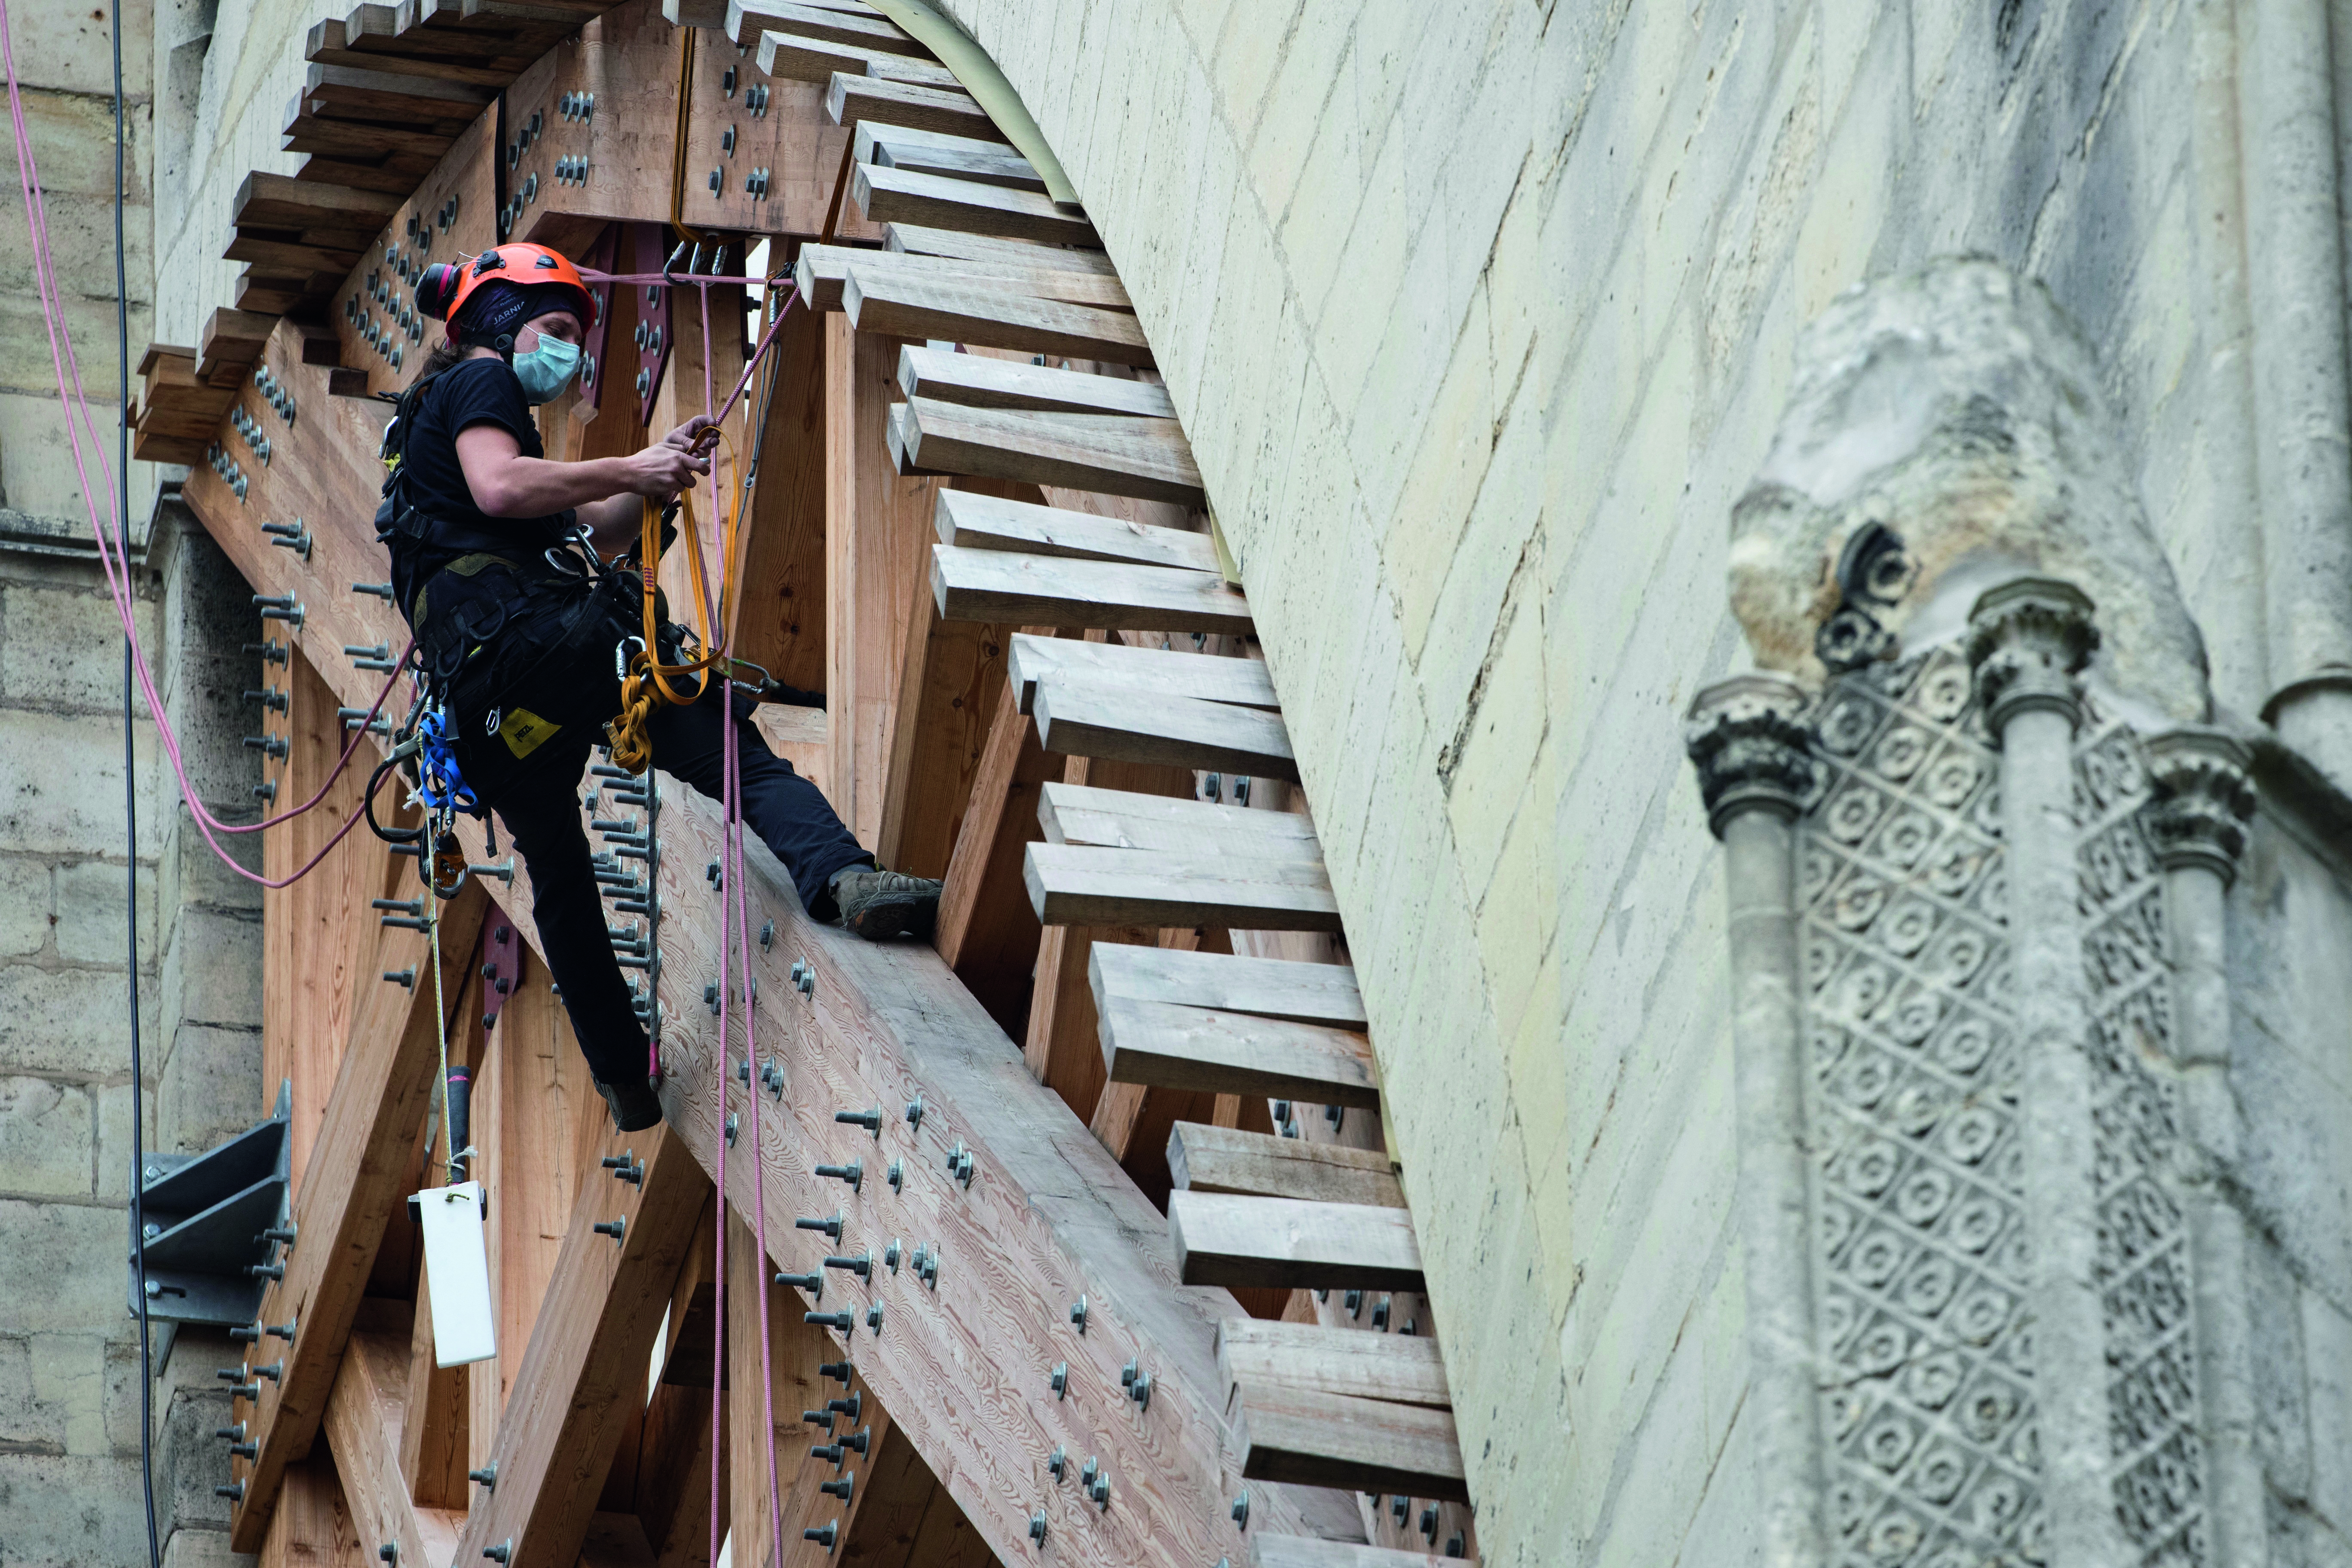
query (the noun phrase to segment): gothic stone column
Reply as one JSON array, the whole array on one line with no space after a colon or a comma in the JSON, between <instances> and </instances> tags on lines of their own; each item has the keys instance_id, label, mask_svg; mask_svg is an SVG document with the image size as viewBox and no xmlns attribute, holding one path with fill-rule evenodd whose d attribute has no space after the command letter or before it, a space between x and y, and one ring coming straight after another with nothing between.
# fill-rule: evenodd
<instances>
[{"instance_id":1,"label":"gothic stone column","mask_svg":"<svg viewBox=\"0 0 2352 1568\"><path fill-rule=\"evenodd\" d=\"M2022 576L1982 595L1971 613L1969 654L1990 728L2000 751L2000 819L2006 851L2017 1041L2021 1055L2021 1107L2025 1191L2033 1219L2033 1362L2051 1568L2120 1568L2128 1559L2105 1478L2110 1444L2105 1377L2105 1340L2096 1269L2098 1247L2089 1003L2078 913L2072 740L2082 711L2077 677L2099 642L2087 595L2062 580Z\"/></svg>"},{"instance_id":2,"label":"gothic stone column","mask_svg":"<svg viewBox=\"0 0 2352 1568\"><path fill-rule=\"evenodd\" d=\"M1811 731L1799 717L1806 699L1793 679L1756 673L1717 683L1697 694L1685 731L1713 830L1725 845L1732 981L1740 1225L1752 1368L1748 1405L1760 1467L1760 1530L1767 1568L1810 1568L1823 1562L1818 1400L1812 1352L1812 1294L1803 1131L1801 986L1794 893L1794 824L1813 776Z\"/></svg>"}]
</instances>

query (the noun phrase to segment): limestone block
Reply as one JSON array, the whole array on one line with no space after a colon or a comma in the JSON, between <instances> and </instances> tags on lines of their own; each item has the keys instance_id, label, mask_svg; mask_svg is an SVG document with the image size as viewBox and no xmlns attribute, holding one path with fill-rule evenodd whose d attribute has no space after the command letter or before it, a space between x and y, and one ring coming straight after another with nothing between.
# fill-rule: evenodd
<instances>
[{"instance_id":1,"label":"limestone block","mask_svg":"<svg viewBox=\"0 0 2352 1568\"><path fill-rule=\"evenodd\" d=\"M263 1068L261 1031L184 1024L176 1030L157 1091L155 1147L165 1152L195 1152L210 1148L232 1133L244 1131L260 1118L257 1092Z\"/></svg>"},{"instance_id":2,"label":"limestone block","mask_svg":"<svg viewBox=\"0 0 2352 1568\"><path fill-rule=\"evenodd\" d=\"M47 942L53 913L51 865L46 858L0 854L0 960L26 957L39 952Z\"/></svg>"},{"instance_id":3,"label":"limestone block","mask_svg":"<svg viewBox=\"0 0 2352 1568\"><path fill-rule=\"evenodd\" d=\"M254 1568L259 1558L232 1551L226 1528L183 1523L174 1529L163 1550L163 1568Z\"/></svg>"},{"instance_id":4,"label":"limestone block","mask_svg":"<svg viewBox=\"0 0 2352 1568\"><path fill-rule=\"evenodd\" d=\"M255 915L199 907L181 910L160 970L160 1004L164 1016L178 1021L255 1028L262 1022L262 926Z\"/></svg>"},{"instance_id":5,"label":"limestone block","mask_svg":"<svg viewBox=\"0 0 2352 1568\"><path fill-rule=\"evenodd\" d=\"M65 1432L61 1411L36 1402L31 1340L24 1337L0 1337L0 1449L13 1456L35 1454L60 1457L65 1453Z\"/></svg>"},{"instance_id":6,"label":"limestone block","mask_svg":"<svg viewBox=\"0 0 2352 1568\"><path fill-rule=\"evenodd\" d=\"M22 1196L89 1196L92 1185L93 1112L91 1090L79 1084L30 1077L0 1077L0 1189Z\"/></svg>"},{"instance_id":7,"label":"limestone block","mask_svg":"<svg viewBox=\"0 0 2352 1568\"><path fill-rule=\"evenodd\" d=\"M97 1194L100 1201L127 1205L133 1154L131 1130L132 1090L128 1081L99 1086L94 1090L97 1105ZM144 1098L146 1136L143 1148L156 1148L154 1133L158 1117L157 1097L152 1086Z\"/></svg>"},{"instance_id":8,"label":"limestone block","mask_svg":"<svg viewBox=\"0 0 2352 1568\"><path fill-rule=\"evenodd\" d=\"M2307 1287L2299 1292L2310 1430L2311 1478L2308 1497L2312 1509L2327 1520L2339 1533L2352 1539L2352 1315Z\"/></svg>"},{"instance_id":9,"label":"limestone block","mask_svg":"<svg viewBox=\"0 0 2352 1568\"><path fill-rule=\"evenodd\" d=\"M141 1479L136 1457L95 1458L41 1455L10 1455L0 1476L0 1531L5 1531L10 1563L33 1568L74 1568L86 1564L132 1564L146 1562L147 1543L140 1508L123 1504L141 1496Z\"/></svg>"},{"instance_id":10,"label":"limestone block","mask_svg":"<svg viewBox=\"0 0 2352 1568\"><path fill-rule=\"evenodd\" d=\"M71 715L19 710L8 710L9 768L0 774L0 843L22 850L82 857L100 846L120 849L124 837L123 745L119 721L100 714ZM140 859L152 859L162 840L165 803L172 798L152 727L142 721L136 731L134 748Z\"/></svg>"},{"instance_id":11,"label":"limestone block","mask_svg":"<svg viewBox=\"0 0 2352 1568\"><path fill-rule=\"evenodd\" d=\"M2246 1276L2249 1367L2254 1419L2253 1446L2269 1485L2285 1498L2301 1500L2309 1495L2313 1475L2312 1423L2309 1406L2309 1370L2302 1338L2305 1318L2300 1287L2276 1248L2257 1242L2248 1247Z\"/></svg>"},{"instance_id":12,"label":"limestone block","mask_svg":"<svg viewBox=\"0 0 2352 1568\"><path fill-rule=\"evenodd\" d=\"M56 874L56 938L60 957L70 963L121 968L124 962L128 933L128 905L131 879L122 865L96 858L60 864ZM152 973L159 908L153 868L142 866L137 872L139 958L142 973Z\"/></svg>"},{"instance_id":13,"label":"limestone block","mask_svg":"<svg viewBox=\"0 0 2352 1568\"><path fill-rule=\"evenodd\" d=\"M110 1452L105 1426L105 1340L88 1334L36 1335L28 1346L34 1401L56 1412L65 1436L66 1453L74 1456L100 1456Z\"/></svg>"},{"instance_id":14,"label":"limestone block","mask_svg":"<svg viewBox=\"0 0 2352 1568\"><path fill-rule=\"evenodd\" d=\"M14 1293L11 1330L33 1335L89 1333L95 1325L110 1331L129 1321L126 1312L127 1229L122 1209L0 1198L0 1252L16 1279L41 1280L41 1289Z\"/></svg>"},{"instance_id":15,"label":"limestone block","mask_svg":"<svg viewBox=\"0 0 2352 1568\"><path fill-rule=\"evenodd\" d=\"M21 964L0 964L0 1068L64 1076L120 1077L129 1073L126 987L120 973L58 971ZM158 1018L153 987L142 987L141 1017L144 1039L155 1041Z\"/></svg>"},{"instance_id":16,"label":"limestone block","mask_svg":"<svg viewBox=\"0 0 2352 1568\"><path fill-rule=\"evenodd\" d=\"M1838 563L1849 542L1875 522L1900 536L1910 575L1881 584L1870 613L1898 643L1917 647L1956 632L1978 592L2028 570L2065 578L2091 595L2105 638L2092 675L2144 711L2201 721L2209 709L2203 645L2144 514L2088 346L2042 288L1986 259L1948 259L1843 294L1802 335L1787 405L1769 456L1733 513L1732 602L1759 664L1816 683L1823 677L1814 635L1839 607Z\"/></svg>"},{"instance_id":17,"label":"limestone block","mask_svg":"<svg viewBox=\"0 0 2352 1568\"><path fill-rule=\"evenodd\" d=\"M234 1420L230 1401L224 1395L206 1392L201 1394L177 1394L160 1410L152 1452L158 1519L166 1514L184 1528L192 1524L225 1529L229 1520L229 1502L214 1496L212 1488L229 1480L229 1457L214 1435L216 1428Z\"/></svg>"},{"instance_id":18,"label":"limestone block","mask_svg":"<svg viewBox=\"0 0 2352 1568\"><path fill-rule=\"evenodd\" d=\"M97 711L120 718L123 689L123 649L121 620L93 566L83 582L16 581L0 585L0 700L13 706L56 711ZM134 623L151 660L159 642L160 618L152 597L134 599ZM142 718L150 716L144 696L133 684L134 711ZM12 469L7 475L13 497L17 477Z\"/></svg>"}]
</instances>

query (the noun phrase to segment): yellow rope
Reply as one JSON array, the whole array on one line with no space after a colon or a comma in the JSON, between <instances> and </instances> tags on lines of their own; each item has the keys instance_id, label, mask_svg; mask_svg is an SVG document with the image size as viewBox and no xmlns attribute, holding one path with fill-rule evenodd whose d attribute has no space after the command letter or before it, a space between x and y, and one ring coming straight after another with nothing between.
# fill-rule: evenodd
<instances>
[{"instance_id":1,"label":"yellow rope","mask_svg":"<svg viewBox=\"0 0 2352 1568\"><path fill-rule=\"evenodd\" d=\"M643 582L643 644L622 676L622 712L606 726L613 762L632 773L641 774L651 763L651 745L646 728L656 701L682 705L694 701L698 692L681 692L669 684L670 678L701 674L726 659L737 536L741 515L741 489L730 485L733 494L721 534L722 561L719 600L715 611L711 608L708 575L689 492L681 496L694 586L694 612L702 655L681 665L664 665L654 655L657 647L656 569L660 555L659 514L649 498L643 503L639 560ZM722 427L711 426L732 464L734 447ZM715 629L709 621L714 612L719 623Z\"/></svg>"},{"instance_id":2,"label":"yellow rope","mask_svg":"<svg viewBox=\"0 0 2352 1568\"><path fill-rule=\"evenodd\" d=\"M447 1016L443 995L441 951L439 934L439 900L429 878L425 879L425 921L430 936L430 961L432 968L440 1071L439 1084L443 1125L443 1142L449 1185L462 1179L462 1168L457 1163L457 1151L454 1143L454 1125L448 1089L448 1058Z\"/></svg>"}]
</instances>

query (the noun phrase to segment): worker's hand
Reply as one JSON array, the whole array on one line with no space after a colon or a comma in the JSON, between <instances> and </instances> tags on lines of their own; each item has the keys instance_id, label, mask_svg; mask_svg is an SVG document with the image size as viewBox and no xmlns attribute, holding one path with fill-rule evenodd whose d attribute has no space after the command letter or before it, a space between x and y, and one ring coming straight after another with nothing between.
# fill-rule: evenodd
<instances>
[{"instance_id":1,"label":"worker's hand","mask_svg":"<svg viewBox=\"0 0 2352 1568\"><path fill-rule=\"evenodd\" d=\"M698 476L709 473L709 460L666 440L626 458L626 492L656 500L664 500L692 485Z\"/></svg>"},{"instance_id":2,"label":"worker's hand","mask_svg":"<svg viewBox=\"0 0 2352 1568\"><path fill-rule=\"evenodd\" d=\"M719 438L719 425L709 416L698 415L667 434L663 440L663 445L680 448L699 455L707 454L716 447Z\"/></svg>"}]
</instances>

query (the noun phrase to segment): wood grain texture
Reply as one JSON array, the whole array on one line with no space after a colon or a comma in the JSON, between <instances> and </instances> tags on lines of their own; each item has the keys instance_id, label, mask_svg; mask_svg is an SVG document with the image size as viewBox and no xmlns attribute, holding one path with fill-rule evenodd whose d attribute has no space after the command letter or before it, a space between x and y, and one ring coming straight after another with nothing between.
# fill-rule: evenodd
<instances>
[{"instance_id":1,"label":"wood grain texture","mask_svg":"<svg viewBox=\"0 0 2352 1568\"><path fill-rule=\"evenodd\" d=\"M835 124L850 128L868 120L952 134L988 137L995 133L994 124L969 93L957 89L835 72L825 89L824 110Z\"/></svg>"},{"instance_id":2,"label":"wood grain texture","mask_svg":"<svg viewBox=\"0 0 2352 1568\"><path fill-rule=\"evenodd\" d=\"M1043 744L1051 752L1137 763L1159 763L1252 777L1298 778L1297 762L1280 714L1173 694L1139 692L1129 686L1097 682L1082 671L1064 669L1047 676L1035 684L1033 709Z\"/></svg>"},{"instance_id":3,"label":"wood grain texture","mask_svg":"<svg viewBox=\"0 0 2352 1568\"><path fill-rule=\"evenodd\" d=\"M1421 1260L1408 1211L1295 1199L1183 1191L1171 1194L1167 1218L1185 1283L1420 1291L1423 1285Z\"/></svg>"},{"instance_id":4,"label":"wood grain texture","mask_svg":"<svg viewBox=\"0 0 2352 1568\"><path fill-rule=\"evenodd\" d=\"M826 84L836 72L847 72L878 79L950 88L958 86L953 73L929 60L795 31L762 30L753 57L760 70L779 79Z\"/></svg>"},{"instance_id":5,"label":"wood grain texture","mask_svg":"<svg viewBox=\"0 0 2352 1568\"><path fill-rule=\"evenodd\" d=\"M972 406L1175 419L1173 402L1164 387L1154 383L911 345L901 353L898 385L904 395ZM1030 289L1045 298L1108 304L1124 297L1123 286L1115 297L1085 299L1090 286L1066 282L1056 286L1047 279L1084 279L1089 275L1029 268L1016 269ZM1213 545L1209 556L1214 569Z\"/></svg>"},{"instance_id":6,"label":"wood grain texture","mask_svg":"<svg viewBox=\"0 0 2352 1568\"><path fill-rule=\"evenodd\" d=\"M1033 164L1012 149L965 138L935 137L921 141L922 132L870 141L870 150L857 160L894 170L933 174L1024 191L1044 193L1046 184ZM866 127L861 127L861 144L866 143Z\"/></svg>"},{"instance_id":7,"label":"wood grain texture","mask_svg":"<svg viewBox=\"0 0 2352 1568\"><path fill-rule=\"evenodd\" d=\"M821 320L804 311L792 311L781 321L755 392L765 420L758 427L757 469L745 526L739 534L734 650L785 683L809 691L824 689L826 673L826 398L825 327Z\"/></svg>"},{"instance_id":8,"label":"wood grain texture","mask_svg":"<svg viewBox=\"0 0 2352 1568\"><path fill-rule=\"evenodd\" d=\"M323 1429L352 1523L371 1559L378 1543L395 1544L401 1563L430 1563L453 1562L465 1515L411 1502L398 1463L399 1435L404 1422L405 1343L383 1334L354 1333L340 1361L325 1414Z\"/></svg>"},{"instance_id":9,"label":"wood grain texture","mask_svg":"<svg viewBox=\"0 0 2352 1568\"><path fill-rule=\"evenodd\" d=\"M1213 546L1205 534L1125 521L961 490L943 490L934 521L940 542L952 547L992 550L1203 572L1215 571ZM1088 668L1127 665L1126 654L1142 655L1136 667L1153 668L1156 650L1126 647L1124 644L1082 644L1094 654L1069 648L1071 662L1084 661ZM1257 682L1272 707L1271 687L1261 668ZM917 350L901 354L901 385L908 359ZM1200 658L1188 654L1161 656L1163 659ZM1037 650L1042 660L1050 658L1051 647ZM1178 668L1197 667L1170 666L1170 676ZM1211 679L1222 672L1204 671Z\"/></svg>"},{"instance_id":10,"label":"wood grain texture","mask_svg":"<svg viewBox=\"0 0 2352 1568\"><path fill-rule=\"evenodd\" d=\"M1005 262L1012 265L1081 270L1116 278L1116 269L1105 252L1097 249L1052 246L999 238L922 225L895 223L883 226L885 246L893 252Z\"/></svg>"},{"instance_id":11,"label":"wood grain texture","mask_svg":"<svg viewBox=\"0 0 2352 1568\"><path fill-rule=\"evenodd\" d=\"M1465 1501L1468 1494L1452 1411L1325 1392L1276 1383L1244 1382L1235 1387L1235 1429L1245 1447L1244 1475L1251 1479Z\"/></svg>"},{"instance_id":12,"label":"wood grain texture","mask_svg":"<svg viewBox=\"0 0 2352 1568\"><path fill-rule=\"evenodd\" d=\"M462 1510L469 1505L469 1427L468 1366L439 1367L434 1349L429 1273L420 1271L409 1347L404 1420L399 1450L400 1471L413 1499L419 1504Z\"/></svg>"},{"instance_id":13,"label":"wood grain texture","mask_svg":"<svg viewBox=\"0 0 2352 1568\"><path fill-rule=\"evenodd\" d=\"M1367 1015L1352 968L1345 964L1305 963L1225 954L1142 950L1100 954L1093 967L1093 985L1098 999L1120 998L1139 1002L1171 1004L1363 1031L1367 1026Z\"/></svg>"},{"instance_id":14,"label":"wood grain texture","mask_svg":"<svg viewBox=\"0 0 2352 1568\"><path fill-rule=\"evenodd\" d=\"M1446 1568L1464 1561L1415 1552L1309 1537L1253 1533L1248 1562L1252 1568ZM1471 1559L1469 1568L1475 1568L1475 1559Z\"/></svg>"},{"instance_id":15,"label":"wood grain texture","mask_svg":"<svg viewBox=\"0 0 2352 1568\"><path fill-rule=\"evenodd\" d=\"M942 615L950 617L1083 629L1250 633L1255 629L1245 598L1220 579L1201 572L936 545L932 552L932 587Z\"/></svg>"},{"instance_id":16,"label":"wood grain texture","mask_svg":"<svg viewBox=\"0 0 2352 1568\"><path fill-rule=\"evenodd\" d=\"M1286 859L1321 864L1321 849L1308 819L1297 814L1229 806L1208 801L1148 796L1066 784L1045 790L1038 812L1046 840L1055 843L1160 851L1196 856L1227 854L1242 859Z\"/></svg>"},{"instance_id":17,"label":"wood grain texture","mask_svg":"<svg viewBox=\"0 0 2352 1568\"><path fill-rule=\"evenodd\" d=\"M1188 445L1173 422L1162 419L982 408L916 399L905 405L905 461L933 470L1081 489L1192 507L1202 506L1205 493ZM853 272L849 287L855 295L859 280Z\"/></svg>"},{"instance_id":18,"label":"wood grain texture","mask_svg":"<svg viewBox=\"0 0 2352 1568\"><path fill-rule=\"evenodd\" d=\"M903 30L868 8L797 4L790 0L727 0L723 31L739 47L756 47L762 30L780 29L921 58L932 58L930 52Z\"/></svg>"},{"instance_id":19,"label":"wood grain texture","mask_svg":"<svg viewBox=\"0 0 2352 1568\"><path fill-rule=\"evenodd\" d=\"M869 268L850 264L840 292L841 307L862 330L919 339L931 338L1042 354L1148 367L1154 363L1135 317L1124 311L1067 302L1029 292L1024 282L1001 282L957 272L954 262L929 268L909 267L905 258Z\"/></svg>"},{"instance_id":20,"label":"wood grain texture","mask_svg":"<svg viewBox=\"0 0 2352 1568\"><path fill-rule=\"evenodd\" d=\"M987 237L1067 246L1097 246L1100 242L1092 225L1080 214L1066 210L1042 193L909 170L859 163L853 169L852 198L870 221L949 228Z\"/></svg>"},{"instance_id":21,"label":"wood grain texture","mask_svg":"<svg viewBox=\"0 0 2352 1568\"><path fill-rule=\"evenodd\" d=\"M1340 931L1339 908L1321 863L1297 859L1242 859L1218 856L1045 843L1028 846L1024 873L1033 906L1045 924L1134 924L1160 927L1207 926L1256 930Z\"/></svg>"},{"instance_id":22,"label":"wood grain texture","mask_svg":"<svg viewBox=\"0 0 2352 1568\"><path fill-rule=\"evenodd\" d=\"M388 193L348 188L255 170L242 179L232 203L232 224L238 228L278 229L348 228L372 235L398 213L402 199Z\"/></svg>"},{"instance_id":23,"label":"wood grain texture","mask_svg":"<svg viewBox=\"0 0 2352 1568\"><path fill-rule=\"evenodd\" d=\"M984 290L1127 311L1132 303L1123 285L1112 277L1054 268L909 255L870 248L804 244L794 262L793 278L803 304L814 311L845 310L844 288L853 270L868 279L896 278L917 283Z\"/></svg>"},{"instance_id":24,"label":"wood grain texture","mask_svg":"<svg viewBox=\"0 0 2352 1568\"><path fill-rule=\"evenodd\" d=\"M1423 1337L1328 1328L1319 1325L1235 1319L1221 1324L1218 1340L1219 1373L1230 1388L1245 1384L1272 1384L1450 1410L1453 1402L1436 1341Z\"/></svg>"},{"instance_id":25,"label":"wood grain texture","mask_svg":"<svg viewBox=\"0 0 2352 1568\"><path fill-rule=\"evenodd\" d=\"M1367 1151L1188 1122L1176 1124L1169 1137L1168 1158L1175 1186L1198 1192L1239 1194L1402 1208L1405 1199L1385 1155Z\"/></svg>"},{"instance_id":26,"label":"wood grain texture","mask_svg":"<svg viewBox=\"0 0 2352 1568\"><path fill-rule=\"evenodd\" d=\"M1035 804L1041 785L1060 773L1064 760L1048 756L1037 743L1034 724L1013 707L1009 689L1000 685L945 876L934 940L936 950L978 1002L1008 1035L1021 1029L1032 1005L1032 975L1039 969L1042 928L1030 906L1021 875L1024 847L1037 837Z\"/></svg>"},{"instance_id":27,"label":"wood grain texture","mask_svg":"<svg viewBox=\"0 0 2352 1568\"><path fill-rule=\"evenodd\" d=\"M287 1468L279 1502L271 1519L257 1568L365 1568L331 1458L322 1448L314 1447L311 1458Z\"/></svg>"},{"instance_id":28,"label":"wood grain texture","mask_svg":"<svg viewBox=\"0 0 2352 1568\"><path fill-rule=\"evenodd\" d=\"M284 1465L307 1447L325 1410L385 1223L400 1199L417 1126L425 1115L437 1063L437 1027L427 941L420 932L379 931L368 971L415 968L419 982L412 991L377 981L359 990L358 1004L293 1212L299 1242L284 1256L285 1278L268 1286L260 1314L266 1322L299 1321L302 1330L284 1352L282 1376L242 1412L258 1457L232 1460L232 1476L247 1488L231 1516L231 1542L258 1551ZM441 912L440 945L444 994L457 997L488 901L471 888ZM401 1479L396 1446L388 1455L393 1481ZM396 1355L404 1394L405 1344Z\"/></svg>"},{"instance_id":29,"label":"wood grain texture","mask_svg":"<svg viewBox=\"0 0 2352 1568\"><path fill-rule=\"evenodd\" d=\"M1324 1026L1109 995L1099 1002L1101 1053L1112 1081L1210 1091L1303 1100L1311 1103L1377 1108L1379 1094L1368 1042L1362 1034Z\"/></svg>"}]
</instances>

